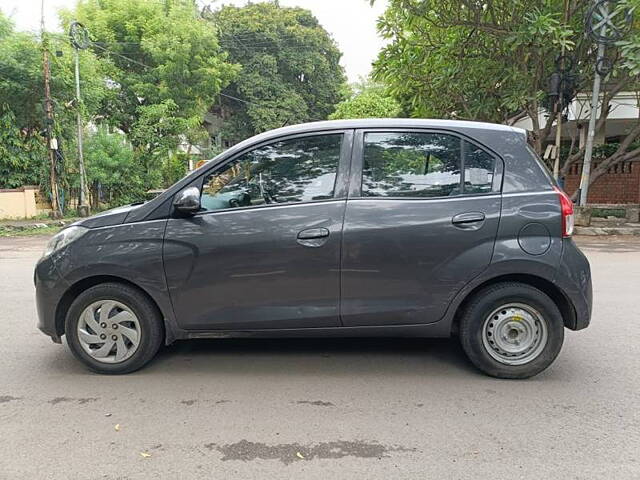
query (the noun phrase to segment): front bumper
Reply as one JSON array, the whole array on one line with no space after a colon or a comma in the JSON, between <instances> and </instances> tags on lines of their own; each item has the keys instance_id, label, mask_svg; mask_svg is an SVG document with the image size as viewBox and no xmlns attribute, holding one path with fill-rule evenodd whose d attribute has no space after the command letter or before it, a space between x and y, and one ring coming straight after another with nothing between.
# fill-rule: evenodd
<instances>
[{"instance_id":1,"label":"front bumper","mask_svg":"<svg viewBox=\"0 0 640 480\"><path fill-rule=\"evenodd\" d=\"M34 275L34 280L36 291L36 306L38 318L37 326L42 332L51 337L54 342L61 343L62 325L56 325L56 311L61 298L68 287L66 283L60 276L56 269L54 259L50 256L40 259L35 268Z\"/></svg>"}]
</instances>

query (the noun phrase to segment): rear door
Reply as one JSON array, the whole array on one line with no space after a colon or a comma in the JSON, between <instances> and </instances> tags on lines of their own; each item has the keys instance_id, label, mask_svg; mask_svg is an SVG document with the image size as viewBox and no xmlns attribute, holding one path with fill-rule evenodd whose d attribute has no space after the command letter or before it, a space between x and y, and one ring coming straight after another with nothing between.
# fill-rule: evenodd
<instances>
[{"instance_id":1,"label":"rear door","mask_svg":"<svg viewBox=\"0 0 640 480\"><path fill-rule=\"evenodd\" d=\"M370 326L390 324L415 324L435 322L443 316L450 301L462 286L488 266L491 259L500 216L501 202L500 189L503 165L497 156L472 140L452 132L417 130L357 130L354 142L350 184L344 224L341 281L341 318L345 326Z\"/></svg>"}]
</instances>

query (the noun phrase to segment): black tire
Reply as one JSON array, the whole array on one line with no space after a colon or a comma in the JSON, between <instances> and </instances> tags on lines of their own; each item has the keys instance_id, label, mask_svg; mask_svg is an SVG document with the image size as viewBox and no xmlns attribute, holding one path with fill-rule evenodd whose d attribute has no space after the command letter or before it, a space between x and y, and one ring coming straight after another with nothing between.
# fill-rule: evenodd
<instances>
[{"instance_id":1,"label":"black tire","mask_svg":"<svg viewBox=\"0 0 640 480\"><path fill-rule=\"evenodd\" d=\"M562 316L555 303L544 293L536 288L526 284L515 282L505 282L492 285L476 293L466 306L461 316L459 333L462 346L468 358L478 369L493 377L509 379L523 379L531 377L543 371L555 360L561 349L564 337L564 324ZM525 304L539 312L547 328L547 341L539 355L524 364L518 365L509 365L496 360L489 352L483 341L485 320L494 312L502 306L511 303Z\"/></svg>"},{"instance_id":2,"label":"black tire","mask_svg":"<svg viewBox=\"0 0 640 480\"><path fill-rule=\"evenodd\" d=\"M105 283L91 287L80 294L73 302L67 313L65 324L65 332L68 346L74 355L78 359L94 372L105 374L123 374L130 373L139 369L150 361L158 351L164 339L164 331L162 317L155 304L144 294L135 288L120 283ZM140 327L140 342L134 353L128 358L118 363L103 363L90 356L82 347L78 338L77 326L81 314L90 304L101 300L114 300L127 306L137 317Z\"/></svg>"}]
</instances>

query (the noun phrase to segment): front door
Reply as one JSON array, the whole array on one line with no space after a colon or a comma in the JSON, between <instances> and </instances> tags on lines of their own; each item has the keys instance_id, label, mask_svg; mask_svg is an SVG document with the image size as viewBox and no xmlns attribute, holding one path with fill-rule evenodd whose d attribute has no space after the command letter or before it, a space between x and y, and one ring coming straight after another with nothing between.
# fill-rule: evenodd
<instances>
[{"instance_id":1,"label":"front door","mask_svg":"<svg viewBox=\"0 0 640 480\"><path fill-rule=\"evenodd\" d=\"M343 250L341 315L344 326L430 323L440 319L454 296L465 284L490 264L501 210L500 181L503 162L480 146L453 133L434 131L372 131L358 131L355 138L351 183L343 233Z\"/></svg>"},{"instance_id":2,"label":"front door","mask_svg":"<svg viewBox=\"0 0 640 480\"><path fill-rule=\"evenodd\" d=\"M230 330L323 327L339 326L339 271L341 236L346 197L346 183L351 135L351 131L291 137L261 145L218 166L202 177L202 212L192 217L169 219L164 244L164 260L169 291L179 325L183 328L193 330L225 329Z\"/></svg>"}]
</instances>

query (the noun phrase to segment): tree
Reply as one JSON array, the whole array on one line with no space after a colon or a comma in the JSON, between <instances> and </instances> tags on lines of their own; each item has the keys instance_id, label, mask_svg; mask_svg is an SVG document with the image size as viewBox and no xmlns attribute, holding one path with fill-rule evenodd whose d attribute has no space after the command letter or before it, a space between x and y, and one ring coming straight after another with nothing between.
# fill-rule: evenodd
<instances>
[{"instance_id":1,"label":"tree","mask_svg":"<svg viewBox=\"0 0 640 480\"><path fill-rule=\"evenodd\" d=\"M0 121L3 125L0 131L0 185L15 187L24 184L40 184L46 191L48 187L48 162L44 136L40 133L45 129L45 117L43 105L44 87L41 44L33 35L15 31L11 22L0 11ZM75 139L75 97L73 56L66 37L46 36L51 51L58 51L60 55L51 55L51 90L56 113L56 120L53 127L61 152L73 152ZM90 52L84 52L82 56L81 71L86 100L82 107L89 116L94 114L106 92L103 64ZM73 169L75 157L73 153L68 164Z\"/></svg>"},{"instance_id":2,"label":"tree","mask_svg":"<svg viewBox=\"0 0 640 480\"><path fill-rule=\"evenodd\" d=\"M459 0L391 0L387 10L379 22L379 31L391 42L382 50L374 67L374 78L388 85L391 93L411 115L491 121L508 123L528 115L533 119L532 145L540 153L553 126L555 116L551 115L541 125L537 115L548 102L546 95L549 77L556 69L556 59L563 47L573 61L578 91L590 91L594 73L595 51L593 42L585 33L584 16L592 1L570 0L568 21L564 21L563 0L493 0L485 2L470 2ZM637 19L624 41L608 47L608 57L615 60L613 72L608 76L598 127L604 126L613 96L623 90L639 91L640 53L640 26ZM619 149L600 164L592 173L592 182L618 162L640 159L640 150L633 144L640 136L640 120L619 145ZM564 161L563 172L582 159L584 150L575 148ZM620 0L619 8L639 6L638 0Z\"/></svg>"},{"instance_id":3,"label":"tree","mask_svg":"<svg viewBox=\"0 0 640 480\"><path fill-rule=\"evenodd\" d=\"M148 187L157 186L160 178L159 171L161 162L182 140L202 137L202 118L215 97L234 77L239 68L227 61L227 55L220 49L215 28L200 18L194 0L80 0L75 10L62 12L64 25L78 19L90 30L93 52L110 64L110 69L107 76L111 94L103 102L100 111L103 121L129 135L137 156L144 165Z\"/></svg>"},{"instance_id":4,"label":"tree","mask_svg":"<svg viewBox=\"0 0 640 480\"><path fill-rule=\"evenodd\" d=\"M341 54L332 38L320 25L310 11L299 8L282 8L275 2L264 2L241 7L225 6L216 12L206 11L205 16L220 33L221 42L229 54L230 61L243 65L240 74L225 91L214 111L226 120L224 135L234 142L263 131L288 124L326 119L341 99L341 90L345 82L344 72L339 63Z\"/></svg>"},{"instance_id":5,"label":"tree","mask_svg":"<svg viewBox=\"0 0 640 480\"><path fill-rule=\"evenodd\" d=\"M400 104L392 97L389 94L384 86L368 81L366 81L361 84L354 86L352 95L347 99L338 104L334 113L329 116L330 119L378 118L391 118L399 116L401 112Z\"/></svg>"}]
</instances>

